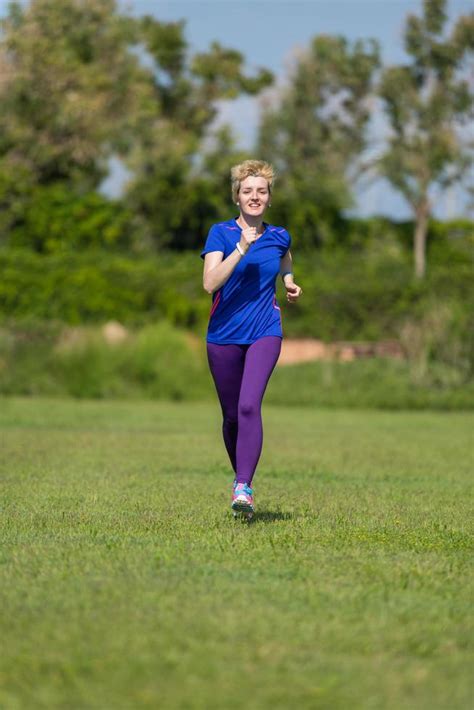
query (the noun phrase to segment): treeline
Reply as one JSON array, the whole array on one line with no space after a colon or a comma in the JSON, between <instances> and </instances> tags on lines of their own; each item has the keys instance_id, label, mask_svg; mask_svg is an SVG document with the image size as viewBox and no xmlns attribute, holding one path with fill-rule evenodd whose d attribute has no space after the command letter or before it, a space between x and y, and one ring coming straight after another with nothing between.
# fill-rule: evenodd
<instances>
[{"instance_id":1,"label":"treeline","mask_svg":"<svg viewBox=\"0 0 474 710\"><path fill-rule=\"evenodd\" d=\"M27 5L12 2L0 28L0 243L4 249L25 247L44 255L66 250L103 249L145 253L199 248L211 223L229 217L229 166L250 155L237 149L230 128L211 130L220 100L261 94L275 79L265 67L249 75L242 53L214 42L207 51L192 55L186 42L184 22L167 23L150 16L134 17L121 13L115 0L31 0ZM270 220L288 227L299 250L351 247L353 231L343 216L354 203L354 186L360 176L384 176L404 196L414 215L410 234L418 277L425 274L426 241L431 212L430 191L435 185L445 188L462 180L469 164L469 146L462 141L462 127L469 119L473 99L468 86L470 49L473 45L474 14L459 17L448 33L445 0L424 0L421 14L407 16L404 39L409 62L402 66L382 66L378 44L370 39L350 43L344 37L316 36L298 59L282 90L267 93L258 138L252 154L274 162L279 175ZM112 156L120 159L130 174L119 204L99 194ZM384 112L390 132L386 145L371 160L366 158L370 145L368 128L374 103Z\"/></svg>"}]
</instances>

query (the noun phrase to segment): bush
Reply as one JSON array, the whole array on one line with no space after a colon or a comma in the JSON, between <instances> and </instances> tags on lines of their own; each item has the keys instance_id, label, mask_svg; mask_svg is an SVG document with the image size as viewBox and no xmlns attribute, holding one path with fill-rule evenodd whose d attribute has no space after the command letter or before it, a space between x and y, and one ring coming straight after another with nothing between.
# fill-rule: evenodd
<instances>
[{"instance_id":1,"label":"bush","mask_svg":"<svg viewBox=\"0 0 474 710\"><path fill-rule=\"evenodd\" d=\"M413 279L411 263L401 256L388 257L379 253L346 255L340 251L332 254L308 255L305 260L295 264L296 279L304 288L304 296L298 305L284 308L283 319L284 331L287 336L312 336L326 341L343 340L366 340L370 341L397 338L404 323L410 320L415 328L429 312L446 305L457 314L452 317L465 324L457 329L457 336L466 344L469 338L468 320L474 309L471 266L463 263L451 268L444 265L432 269L424 281Z\"/></svg>"},{"instance_id":2,"label":"bush","mask_svg":"<svg viewBox=\"0 0 474 710\"><path fill-rule=\"evenodd\" d=\"M70 252L76 250L95 249L99 248L109 250L140 248L140 228L132 212L123 207L121 202L109 199L94 191L82 193L64 181L50 184L36 186L29 191L18 204L12 226L8 230L7 245L11 248L28 248L38 253L47 254Z\"/></svg>"},{"instance_id":3,"label":"bush","mask_svg":"<svg viewBox=\"0 0 474 710\"><path fill-rule=\"evenodd\" d=\"M277 368L270 381L265 399L268 404L301 406L387 409L391 410L404 409L474 410L474 381L464 385L445 382L441 385L434 385L423 382L414 383L410 366L408 362L381 358L373 358L342 362L333 361L305 363Z\"/></svg>"},{"instance_id":4,"label":"bush","mask_svg":"<svg viewBox=\"0 0 474 710\"><path fill-rule=\"evenodd\" d=\"M190 326L203 321L209 309L209 296L203 291L195 254L163 254L154 258L131 257L99 251L41 256L27 250L2 250L0 254L0 320L56 319L70 324L93 323L114 319L129 325L166 319L177 325Z\"/></svg>"},{"instance_id":5,"label":"bush","mask_svg":"<svg viewBox=\"0 0 474 710\"><path fill-rule=\"evenodd\" d=\"M405 321L400 327L399 338L411 367L412 382L415 384L440 386L461 385L470 381L474 373L473 340L474 328L473 315L460 307L458 303L432 303L417 321L412 318Z\"/></svg>"},{"instance_id":6,"label":"bush","mask_svg":"<svg viewBox=\"0 0 474 710\"><path fill-rule=\"evenodd\" d=\"M137 397L180 400L200 398L208 393L210 384L204 357L204 345L164 321L130 333L122 342L108 343L101 328L87 327L61 329L57 323L45 327L28 325L26 329L18 327L0 330L0 392L4 394L45 395L67 395L80 398Z\"/></svg>"},{"instance_id":7,"label":"bush","mask_svg":"<svg viewBox=\"0 0 474 710\"><path fill-rule=\"evenodd\" d=\"M102 322L113 319L132 326L165 319L174 324L201 332L206 325L210 307L210 297L202 289L202 262L196 252L164 253L154 257L129 257L99 251L64 255L40 256L26 250L2 250L0 254L0 321L36 318L41 320L56 319L72 324ZM435 303L454 302L466 311L471 307L473 299L471 264L462 262L454 265L438 265L430 270L426 279L420 282L413 279L411 261L399 254L391 255L375 250L369 253L313 252L295 259L296 280L304 286L304 296L298 305L290 307L282 297L284 329L287 336L306 335L328 340L361 339L371 340L395 337L400 323L411 316L418 318ZM279 282L278 293L283 295L283 287Z\"/></svg>"},{"instance_id":8,"label":"bush","mask_svg":"<svg viewBox=\"0 0 474 710\"><path fill-rule=\"evenodd\" d=\"M71 396L78 398L142 398L179 400L212 399L217 403L216 393L205 355L205 341L173 327L165 321L136 330L126 331L119 342L107 342L103 329L96 326L61 328L58 323L18 325L0 329L0 394ZM264 402L283 405L308 406L368 407L387 409L411 408L474 409L474 381L462 382L451 366L441 362L432 364L418 376L417 351L414 356L415 372L410 362L379 359L358 360L351 362L316 362L290 366L278 366L269 384Z\"/></svg>"}]
</instances>

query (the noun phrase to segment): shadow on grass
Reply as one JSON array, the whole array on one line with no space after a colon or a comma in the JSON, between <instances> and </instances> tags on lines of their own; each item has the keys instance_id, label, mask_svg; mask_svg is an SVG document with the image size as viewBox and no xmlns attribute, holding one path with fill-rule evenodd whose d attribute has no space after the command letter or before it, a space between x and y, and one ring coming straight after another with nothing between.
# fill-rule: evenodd
<instances>
[{"instance_id":1,"label":"shadow on grass","mask_svg":"<svg viewBox=\"0 0 474 710\"><path fill-rule=\"evenodd\" d=\"M278 511L262 510L258 510L254 515L251 521L250 520L251 524L260 523L271 523L279 521L283 521L292 520L296 517L294 513Z\"/></svg>"}]
</instances>

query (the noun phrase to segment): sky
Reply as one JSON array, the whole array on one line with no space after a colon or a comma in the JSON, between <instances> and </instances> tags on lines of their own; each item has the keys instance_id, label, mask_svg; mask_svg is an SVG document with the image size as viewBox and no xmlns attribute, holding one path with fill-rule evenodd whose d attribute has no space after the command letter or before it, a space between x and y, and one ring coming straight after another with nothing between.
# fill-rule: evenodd
<instances>
[{"instance_id":1,"label":"sky","mask_svg":"<svg viewBox=\"0 0 474 710\"><path fill-rule=\"evenodd\" d=\"M403 48L403 30L406 16L410 13L420 14L422 0L135 0L117 0L123 12L139 15L150 14L163 21L185 20L185 35L191 54L206 50L213 41L217 40L224 46L239 50L246 59L245 71L251 73L264 66L275 74L277 85L284 84L291 64L298 52L308 46L311 38L318 34L344 35L349 40L372 37L379 40L383 64L402 63L406 58ZM257 131L259 116L259 98L248 97L221 103L217 123L227 122L231 124L238 143L242 148L251 150ZM356 215L383 214L405 220L410 214L404 200L383 180L377 180L371 186L358 189ZM432 195L437 205L435 214L442 219L466 213L466 195L459 187L444 194L436 193ZM458 16L472 12L471 0L448 0L448 30ZM111 194L119 194L123 171L116 163L104 188ZM386 130L382 115L374 115L370 131L372 140L379 145ZM6 12L8 0L0 0L0 16Z\"/></svg>"}]
</instances>

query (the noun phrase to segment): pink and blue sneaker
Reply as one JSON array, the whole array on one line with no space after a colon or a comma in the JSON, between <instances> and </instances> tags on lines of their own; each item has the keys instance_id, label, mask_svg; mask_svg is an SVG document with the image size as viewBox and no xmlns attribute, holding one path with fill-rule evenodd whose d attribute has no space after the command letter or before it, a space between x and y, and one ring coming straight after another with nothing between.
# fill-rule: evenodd
<instances>
[{"instance_id":1,"label":"pink and blue sneaker","mask_svg":"<svg viewBox=\"0 0 474 710\"><path fill-rule=\"evenodd\" d=\"M253 515L254 511L253 489L246 483L238 483L234 480L232 499L232 509L234 512L234 516L238 513L243 513L250 517Z\"/></svg>"}]
</instances>

